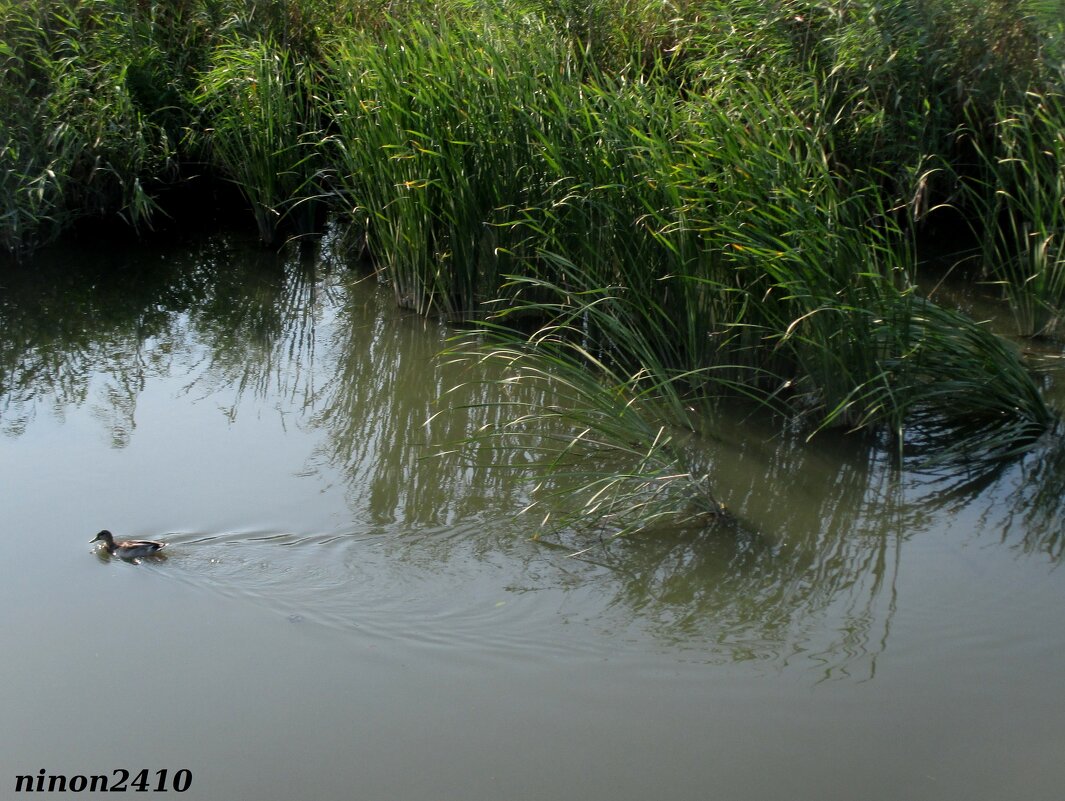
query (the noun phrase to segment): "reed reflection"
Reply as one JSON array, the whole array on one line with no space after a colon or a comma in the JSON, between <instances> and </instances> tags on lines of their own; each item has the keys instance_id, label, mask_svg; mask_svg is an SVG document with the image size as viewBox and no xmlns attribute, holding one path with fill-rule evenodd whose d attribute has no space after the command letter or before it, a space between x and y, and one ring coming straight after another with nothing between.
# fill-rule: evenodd
<instances>
[{"instance_id":1,"label":"reed reflection","mask_svg":"<svg viewBox=\"0 0 1065 801\"><path fill-rule=\"evenodd\" d=\"M310 421L329 433L324 445L314 456L314 463L344 475L354 505L366 510L373 525L398 523L406 527L438 526L469 518L490 509L518 509L525 498L524 487L504 471L488 470L437 455L442 443L455 443L493 418L491 389L470 379L464 368L435 358L447 333L441 325L380 305L368 321L365 304L355 303L341 308L330 345L337 366L334 376L313 399L316 410ZM376 296L387 305L390 300Z\"/></svg>"},{"instance_id":2,"label":"reed reflection","mask_svg":"<svg viewBox=\"0 0 1065 801\"><path fill-rule=\"evenodd\" d=\"M64 409L92 402L94 413L108 431L114 448L127 445L135 425L137 400L150 377L169 374L193 346L182 311L197 300L196 285L186 280L185 271L156 254L128 252L117 263L114 254L50 251L39 256L32 265L14 266L5 272L0 291L0 428L8 435L22 435L43 408L61 416Z\"/></svg>"},{"instance_id":3,"label":"reed reflection","mask_svg":"<svg viewBox=\"0 0 1065 801\"><path fill-rule=\"evenodd\" d=\"M1060 565L1065 551L1065 495L1061 490L1065 483L1065 435L1060 426L1056 432L1043 443L1043 447L1030 454L1019 467L1019 478L1001 504L1005 518L1001 525L1003 543L1017 548L1025 554L1043 556L1054 566Z\"/></svg>"},{"instance_id":4,"label":"reed reflection","mask_svg":"<svg viewBox=\"0 0 1065 801\"><path fill-rule=\"evenodd\" d=\"M319 294L329 292L329 272L323 272L317 253L294 245L279 252L265 252L243 248L225 251L202 265L211 271L212 279L204 289L203 298L187 312L198 339L207 346L203 364L197 364L188 388L192 393L227 398L224 405L232 419L244 398L263 400L273 398L301 409L305 398L313 395L320 377L315 370L317 326L329 308L329 302Z\"/></svg>"},{"instance_id":5,"label":"reed reflection","mask_svg":"<svg viewBox=\"0 0 1065 801\"><path fill-rule=\"evenodd\" d=\"M531 517L511 517L529 501L519 468L535 456L514 452L509 469L477 467L497 455L468 459L429 458L433 452L497 422L516 392L476 369L435 358L449 332L442 326L396 309L390 297L342 263L328 237L313 251L293 247L273 255L221 236L175 254L86 260L75 270L62 260L6 275L0 294L0 422L8 436L25 436L41 409L92 408L117 448L134 438L138 399L154 377L181 377L187 392L177 403L209 397L235 421L247 407L277 411L286 425L320 436L304 464L293 465L293 473L344 486L353 524L338 537L286 540L285 571L302 564L319 571L315 548L338 572L333 583L299 582L299 570L268 576L263 598L282 597L294 608L351 604L351 565L360 562L360 581L373 582L365 552L367 531L406 535L379 540L381 576L402 568L446 573L449 566L505 557L513 591L585 592L586 616L640 628L674 647L698 649L704 658L717 661L758 660L784 664L801 656L818 662L826 677L872 675L889 636L899 585L899 555L906 542L972 505L1008 546L1061 563L1065 452L1060 435L1021 462L984 470L898 471L874 442L825 436L808 445L746 417L723 416L718 432L690 445L732 516L707 528L657 531L599 543L587 533L562 529L552 540ZM266 541L248 548L281 547Z\"/></svg>"},{"instance_id":6,"label":"reed reflection","mask_svg":"<svg viewBox=\"0 0 1065 801\"><path fill-rule=\"evenodd\" d=\"M759 439L757 426L749 426L746 442L706 443L707 460L719 462L717 485L733 515L703 530L655 531L654 536L634 535L582 553L580 558L603 569L612 588L611 609L650 626L657 636L682 648L711 643L711 661L759 661L782 666L799 657L818 664L825 678L845 676L867 678L875 673L877 657L885 647L897 594L898 556L905 540L923 528L921 509L904 502L898 479L872 448L859 449L844 460L838 450L804 447L785 439Z\"/></svg>"}]
</instances>

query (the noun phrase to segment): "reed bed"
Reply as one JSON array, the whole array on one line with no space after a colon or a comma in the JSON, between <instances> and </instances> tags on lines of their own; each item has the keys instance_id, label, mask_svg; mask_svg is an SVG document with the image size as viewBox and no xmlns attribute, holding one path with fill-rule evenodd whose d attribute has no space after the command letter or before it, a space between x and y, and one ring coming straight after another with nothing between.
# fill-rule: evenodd
<instances>
[{"instance_id":1,"label":"reed bed","mask_svg":"<svg viewBox=\"0 0 1065 801\"><path fill-rule=\"evenodd\" d=\"M391 26L370 39L339 43L331 57L333 148L336 154L338 191L357 223L365 228L369 247L395 290L398 303L423 313L438 309L457 319L474 312L478 303L496 288L500 261L506 259L508 209L521 207L539 190L534 157L539 135L527 102L558 84L576 85L568 73L574 68L556 37L537 19L517 19L510 31L459 28L444 20ZM512 68L518 58L524 63L521 72Z\"/></svg>"},{"instance_id":2,"label":"reed bed","mask_svg":"<svg viewBox=\"0 0 1065 801\"><path fill-rule=\"evenodd\" d=\"M175 146L170 134L143 105L133 87L150 57L136 27L115 4L71 2L39 4L5 3L0 9L0 37L6 72L0 95L0 244L11 253L27 253L57 236L79 219L89 215L119 215L136 228L148 222L156 208L148 186L168 179Z\"/></svg>"},{"instance_id":3,"label":"reed bed","mask_svg":"<svg viewBox=\"0 0 1065 801\"><path fill-rule=\"evenodd\" d=\"M1043 2L959 1L824 4L808 0L651 2L534 0L332 4L311 0L255 5L228 0L51 0L33 6L0 0L0 52L8 72L0 118L0 245L25 255L85 216L121 215L138 228L157 218L169 181L194 171L223 176L239 185L264 244L313 231L324 203L361 234L379 275L405 308L474 326L452 357L500 360L509 372L499 386L557 380L560 401L541 411L516 404L513 418L473 439L540 456L532 468L583 492L585 517L620 531L668 518L708 520L718 512L696 444L718 401L739 396L770 409L811 435L827 429L875 431L896 447L985 459L1011 456L1052 426L1054 416L1018 350L986 326L922 296L918 288L926 231L945 215L972 221L984 275L1002 283L1023 335L1059 336L1065 300L1062 25Z\"/></svg>"},{"instance_id":4,"label":"reed bed","mask_svg":"<svg viewBox=\"0 0 1065 801\"><path fill-rule=\"evenodd\" d=\"M315 214L310 210L320 193L321 153L320 143L324 135L319 126L315 96L316 70L286 46L263 38L250 41L235 39L220 44L212 54L210 64L193 99L210 121L202 133L211 161L240 188L248 201L263 244L274 243L280 229L288 228L306 234Z\"/></svg>"},{"instance_id":5,"label":"reed bed","mask_svg":"<svg viewBox=\"0 0 1065 801\"><path fill-rule=\"evenodd\" d=\"M990 143L982 148L976 140L978 156L987 178L969 186L980 215L976 216L984 273L1000 284L1016 319L1019 332L1025 336L1046 336L1060 339L1065 332L1065 93L1029 93L1020 104L998 103L996 123Z\"/></svg>"}]
</instances>

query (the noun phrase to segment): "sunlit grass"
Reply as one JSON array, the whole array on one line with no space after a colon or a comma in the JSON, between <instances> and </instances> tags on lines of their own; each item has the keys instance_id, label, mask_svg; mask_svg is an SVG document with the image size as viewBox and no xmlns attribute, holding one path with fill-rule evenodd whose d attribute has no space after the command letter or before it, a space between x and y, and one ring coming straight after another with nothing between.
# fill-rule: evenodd
<instances>
[{"instance_id":1,"label":"sunlit grass","mask_svg":"<svg viewBox=\"0 0 1065 801\"><path fill-rule=\"evenodd\" d=\"M308 204L319 191L316 182L319 176L321 133L317 123L314 68L285 46L264 39L247 42L236 40L221 44L212 55L211 66L203 78L196 99L207 115L206 137L212 160L240 187L251 206L262 242L273 243L281 226L298 218L299 206Z\"/></svg>"},{"instance_id":2,"label":"sunlit grass","mask_svg":"<svg viewBox=\"0 0 1065 801\"><path fill-rule=\"evenodd\" d=\"M1001 283L1022 335L1061 337L1065 332L1065 96L1059 93L1029 94L1022 105L1000 104L992 142L979 152L987 178L974 180L971 193L981 213L977 223L980 227L985 272Z\"/></svg>"}]
</instances>

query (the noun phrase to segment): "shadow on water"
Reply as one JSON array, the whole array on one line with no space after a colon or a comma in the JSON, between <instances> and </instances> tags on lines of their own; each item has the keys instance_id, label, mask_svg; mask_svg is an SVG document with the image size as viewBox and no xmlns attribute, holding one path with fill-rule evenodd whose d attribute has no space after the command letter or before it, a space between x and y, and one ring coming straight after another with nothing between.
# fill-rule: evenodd
<instances>
[{"instance_id":1,"label":"shadow on water","mask_svg":"<svg viewBox=\"0 0 1065 801\"><path fill-rule=\"evenodd\" d=\"M342 263L328 235L311 257L294 249L271 254L222 235L181 250L101 255L72 265L58 252L2 279L0 310L0 429L9 437L29 437L37 414L90 406L118 449L135 437L138 399L155 377L183 377L181 404L211 399L234 425L248 407L279 416L283 430L320 434L294 475L342 489L352 524L326 534L251 529L229 533L189 532L171 536L168 561L136 566L263 604L290 620L370 633L512 651L574 647L572 636L559 634L559 619L614 632L630 627L696 658L714 662L759 661L780 667L802 658L830 676L869 677L889 638L899 587L900 552L907 540L973 508L984 530L999 532L1005 545L1061 563L1065 448L1059 435L1022 461L979 473L897 471L874 445L826 436L809 446L747 419L729 419L706 445L707 468L734 517L704 530L670 531L610 540L572 557L589 543L571 531L552 542L534 542L536 522L513 514L527 503L527 489L514 475L426 458L433 444L454 441L491 420L494 387L434 358L447 333L442 326L398 311L386 296ZM438 415L443 397L456 408ZM447 391L468 380L464 395Z\"/></svg>"}]
</instances>

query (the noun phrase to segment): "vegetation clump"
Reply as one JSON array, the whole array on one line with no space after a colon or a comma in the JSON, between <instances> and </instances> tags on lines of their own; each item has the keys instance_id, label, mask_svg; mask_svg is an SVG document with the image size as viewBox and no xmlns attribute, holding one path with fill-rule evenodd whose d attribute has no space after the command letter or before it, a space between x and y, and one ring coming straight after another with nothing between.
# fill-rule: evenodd
<instances>
[{"instance_id":1,"label":"vegetation clump","mask_svg":"<svg viewBox=\"0 0 1065 801\"><path fill-rule=\"evenodd\" d=\"M587 493L586 515L622 530L673 516L703 519L718 509L695 444L720 398L741 396L779 412L810 433L838 427L883 432L898 450L933 441L938 453L990 459L1016 454L1052 426L1054 415L1016 345L922 289L933 246L951 236L958 274L999 287L1023 337L1061 338L1065 319L1065 24L1056 3L958 0L831 3L818 0L675 0L667 3L559 0L357 2L202 0L0 0L0 246L24 258L87 216L120 216L138 230L168 214L167 190L205 173L237 184L264 243L312 232L327 205L361 235L381 276L408 309L475 324L452 353L505 364L504 384L538 383L549 372L562 398L548 410L515 406L512 420L482 434L511 454L535 449L552 480L567 474ZM592 446L621 460L594 471Z\"/></svg>"}]
</instances>

